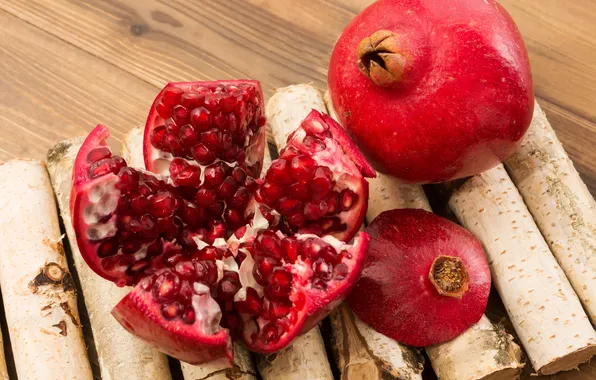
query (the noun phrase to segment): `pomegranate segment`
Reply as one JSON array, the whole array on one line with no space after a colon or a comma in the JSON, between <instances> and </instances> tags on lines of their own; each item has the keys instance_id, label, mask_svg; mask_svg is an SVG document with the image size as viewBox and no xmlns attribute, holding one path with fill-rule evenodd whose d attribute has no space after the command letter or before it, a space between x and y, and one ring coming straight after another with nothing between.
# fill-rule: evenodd
<instances>
[{"instance_id":1,"label":"pomegranate segment","mask_svg":"<svg viewBox=\"0 0 596 380\"><path fill-rule=\"evenodd\" d=\"M200 82L185 82L169 83L159 94L153 104L146 123L144 139L144 157L147 170L156 173L172 177L172 182L177 183L180 172L170 166L173 159L179 158L194 166L204 167L219 161L238 165L247 171L251 176L256 177L260 174L265 138L264 131L263 96L260 84L256 81L236 81Z\"/></svg>"},{"instance_id":2,"label":"pomegranate segment","mask_svg":"<svg viewBox=\"0 0 596 380\"><path fill-rule=\"evenodd\" d=\"M264 182L256 195L258 201L269 206L281 215L280 228L285 234L302 233L311 233L319 236L330 235L342 241L348 241L353 238L364 219L368 200L368 184L363 176L374 177L376 172L366 161L343 130L332 118L313 110L301 124L299 128L288 137L286 148L281 151L279 159L273 162L265 177Z\"/></svg>"}]
</instances>

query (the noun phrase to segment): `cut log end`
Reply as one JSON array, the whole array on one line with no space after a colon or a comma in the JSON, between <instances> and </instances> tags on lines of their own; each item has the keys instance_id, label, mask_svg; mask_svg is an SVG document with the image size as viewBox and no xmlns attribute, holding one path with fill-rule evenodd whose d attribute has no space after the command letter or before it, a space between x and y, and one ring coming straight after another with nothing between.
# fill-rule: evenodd
<instances>
[{"instance_id":1,"label":"cut log end","mask_svg":"<svg viewBox=\"0 0 596 380\"><path fill-rule=\"evenodd\" d=\"M550 363L540 368L537 372L540 375L552 375L559 372L577 369L580 364L588 362L596 353L596 341L595 343L575 351L564 356L554 360Z\"/></svg>"}]
</instances>

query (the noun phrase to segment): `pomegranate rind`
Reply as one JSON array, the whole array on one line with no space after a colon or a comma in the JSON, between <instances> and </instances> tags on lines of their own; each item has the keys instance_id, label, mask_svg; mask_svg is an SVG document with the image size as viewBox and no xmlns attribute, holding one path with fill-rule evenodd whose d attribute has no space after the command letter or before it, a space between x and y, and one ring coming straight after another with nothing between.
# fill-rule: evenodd
<instances>
[{"instance_id":1,"label":"pomegranate rind","mask_svg":"<svg viewBox=\"0 0 596 380\"><path fill-rule=\"evenodd\" d=\"M255 89L261 104L263 103L263 94L260 82L253 80L231 80L227 81L197 82L169 82L160 92L155 99L152 105L145 125L143 141L143 154L146 169L154 173L157 173L168 176L167 172L160 170L156 167L154 158L158 149L153 146L150 140L151 133L157 126L161 125L166 121L157 113L157 107L161 100L165 92L173 88L178 88L184 90L190 90L193 85L209 86L218 85L232 85L247 84L253 86ZM258 165L255 169L256 174L261 172L262 159L266 143L266 133L265 128L261 128L254 144L247 148L247 161Z\"/></svg>"},{"instance_id":2,"label":"pomegranate rind","mask_svg":"<svg viewBox=\"0 0 596 380\"><path fill-rule=\"evenodd\" d=\"M226 329L222 329L211 335L206 335L199 332L194 325L185 325L179 321L175 322L166 321L159 309L160 304L154 302L148 293L136 288L122 299L113 309L111 313L126 330L167 354L178 359L191 364L202 364L225 356L233 366L233 352L231 340Z\"/></svg>"},{"instance_id":3,"label":"pomegranate rind","mask_svg":"<svg viewBox=\"0 0 596 380\"><path fill-rule=\"evenodd\" d=\"M293 341L296 337L309 331L323 319L345 299L353 288L361 274L370 242L370 236L365 232L360 232L354 239L353 244L342 246L351 254L351 258L341 261L350 268L345 278L339 281L332 279L327 282L328 287L324 290L315 289L311 285L312 270L310 268L310 261L299 260L293 264L287 264L283 267L293 275L293 287L289 297L293 303L293 307L297 307L297 302L303 302L304 306L297 311L296 318L290 329L281 336L278 342L272 343L266 343L259 341L253 342L247 335L243 336L245 345L252 351L266 354L281 350ZM307 235L298 235L299 239L304 239Z\"/></svg>"},{"instance_id":4,"label":"pomegranate rind","mask_svg":"<svg viewBox=\"0 0 596 380\"><path fill-rule=\"evenodd\" d=\"M485 311L491 284L490 270L480 242L468 231L456 224L427 211L415 209L402 209L382 212L366 229L371 237L367 259L360 279L347 301L357 316L377 331L401 343L412 346L421 347L443 343L456 337L479 320ZM461 299L440 295L429 278L429 271L434 260L439 255L458 257L463 263L469 275L469 287Z\"/></svg>"},{"instance_id":5,"label":"pomegranate rind","mask_svg":"<svg viewBox=\"0 0 596 380\"><path fill-rule=\"evenodd\" d=\"M89 181L88 170L91 165L87 160L88 153L97 147L107 147L107 138L110 137L110 132L106 126L98 124L86 138L79 151L76 156L73 171L72 184L70 200L70 210L72 215L74 207L75 195L82 185Z\"/></svg>"}]
</instances>

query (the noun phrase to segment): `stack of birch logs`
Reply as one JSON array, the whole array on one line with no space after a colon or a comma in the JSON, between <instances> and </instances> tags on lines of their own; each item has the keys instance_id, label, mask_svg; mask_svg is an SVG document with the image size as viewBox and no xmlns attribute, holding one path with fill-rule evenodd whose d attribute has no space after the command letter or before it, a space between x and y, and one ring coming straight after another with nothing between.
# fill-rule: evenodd
<instances>
[{"instance_id":1,"label":"stack of birch logs","mask_svg":"<svg viewBox=\"0 0 596 380\"><path fill-rule=\"evenodd\" d=\"M235 345L235 365L231 367L223 360L197 366L180 363L181 370L171 372L170 365L177 363L126 332L110 315L111 309L130 289L120 288L94 274L85 264L77 248L68 208L73 163L82 142L82 137L59 142L49 151L47 163L20 159L0 164L0 226L2 245L0 252L0 279L8 336L0 339L0 380L9 379L3 348L10 347L14 361L14 370L19 379L38 379L171 380L179 371L185 380L241 380L330 380L338 376L343 380L422 379L424 364L422 353L378 333L358 319L345 304L330 314L327 348L319 327L300 337L289 347L273 355L252 355L240 344ZM576 368L596 353L596 204L555 135L540 108L537 104L533 122L521 146L504 164L456 185L447 183L450 207L460 222L481 240L488 258L494 283L508 314L516 339L486 316L455 340L424 349L439 380L517 379L528 373L547 375ZM278 89L266 106L269 142L282 150L288 136L313 108L335 117L329 98L310 85L303 84ZM383 211L396 208L431 209L422 187L403 184L379 172L377 178L370 180L369 208L366 217L369 222ZM136 127L125 137L121 153L131 167L143 167L142 130ZM93 338L94 350L86 347L77 305L76 292L82 293ZM79 282L71 274L63 247L67 236ZM99 373L92 373L88 352L96 352ZM266 149L265 171L272 160ZM66 233L60 231L59 213Z\"/></svg>"}]
</instances>

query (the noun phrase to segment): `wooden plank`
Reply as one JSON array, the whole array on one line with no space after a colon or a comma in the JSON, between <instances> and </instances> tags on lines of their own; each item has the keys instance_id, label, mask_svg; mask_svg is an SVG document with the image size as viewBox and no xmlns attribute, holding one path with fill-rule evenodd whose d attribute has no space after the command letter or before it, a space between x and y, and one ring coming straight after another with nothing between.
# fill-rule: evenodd
<instances>
[{"instance_id":1,"label":"wooden plank","mask_svg":"<svg viewBox=\"0 0 596 380\"><path fill-rule=\"evenodd\" d=\"M48 149L56 142L65 138L88 133L98 122L111 126L116 138L134 126L144 123L146 112L157 92L157 88L75 47L20 20L4 11L0 11L0 77L0 133L4 142L0 148L0 160L16 157L26 157L44 159Z\"/></svg>"}]
</instances>

